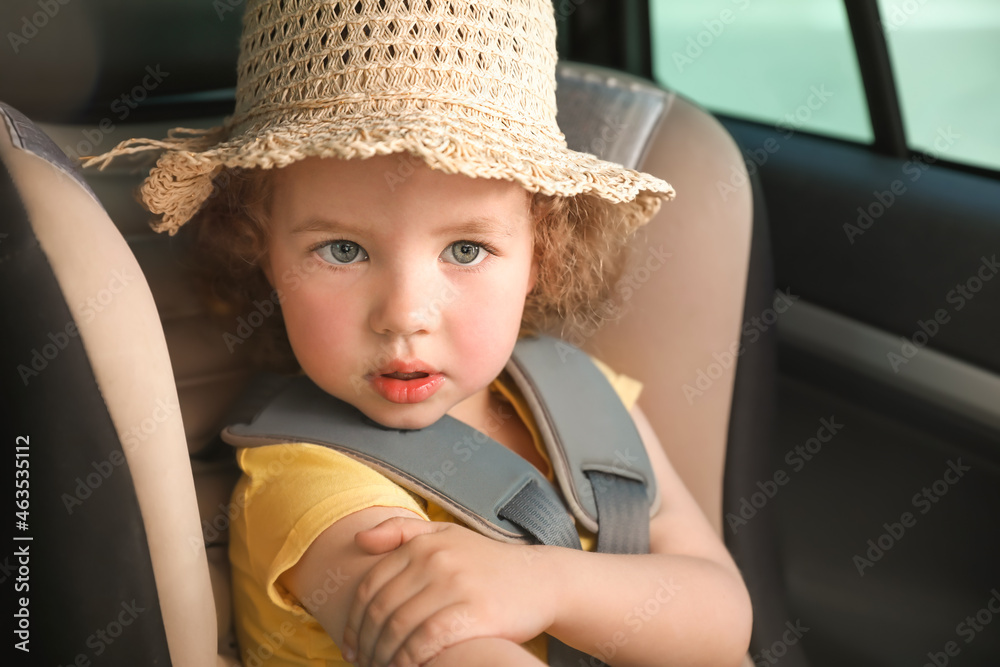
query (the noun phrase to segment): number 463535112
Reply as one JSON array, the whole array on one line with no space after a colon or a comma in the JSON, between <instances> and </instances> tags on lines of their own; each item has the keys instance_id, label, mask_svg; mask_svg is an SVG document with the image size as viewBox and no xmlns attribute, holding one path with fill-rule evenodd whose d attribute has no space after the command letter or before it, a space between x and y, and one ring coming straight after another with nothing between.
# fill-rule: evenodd
<instances>
[{"instance_id":1,"label":"number 463535112","mask_svg":"<svg viewBox=\"0 0 1000 667\"><path fill-rule=\"evenodd\" d=\"M15 468L15 489L16 506L19 511L15 513L18 520L18 526L27 527L29 500L29 452L30 440L29 436L17 436L15 443Z\"/></svg>"}]
</instances>

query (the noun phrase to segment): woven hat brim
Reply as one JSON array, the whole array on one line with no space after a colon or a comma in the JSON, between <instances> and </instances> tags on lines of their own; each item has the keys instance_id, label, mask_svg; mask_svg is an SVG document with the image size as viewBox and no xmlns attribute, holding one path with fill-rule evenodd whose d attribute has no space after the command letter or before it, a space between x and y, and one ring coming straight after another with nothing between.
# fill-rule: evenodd
<instances>
[{"instance_id":1,"label":"woven hat brim","mask_svg":"<svg viewBox=\"0 0 1000 667\"><path fill-rule=\"evenodd\" d=\"M588 193L620 205L623 214L633 219L636 226L644 223L657 212L662 199L672 199L675 189L661 179L567 148L561 137L537 136L526 138L523 133L540 134L525 126L509 132L482 132L482 126L452 116L445 125L440 114L419 112L383 118L326 118L312 122L301 117L247 131L243 135L211 145L205 144L226 131L219 127L195 139L185 140L194 150L168 149L158 160L140 191L151 212L164 216L155 229L173 234L190 219L213 193L213 179L225 168L279 168L309 157L353 159L405 152L420 158L430 167L446 173L515 181L531 192L570 197ZM401 161L400 177L406 172Z\"/></svg>"}]
</instances>

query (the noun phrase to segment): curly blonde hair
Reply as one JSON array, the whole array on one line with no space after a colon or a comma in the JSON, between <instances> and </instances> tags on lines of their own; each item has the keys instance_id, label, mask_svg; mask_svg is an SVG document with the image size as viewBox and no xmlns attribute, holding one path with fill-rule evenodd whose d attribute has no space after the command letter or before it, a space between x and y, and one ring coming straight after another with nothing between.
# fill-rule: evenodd
<instances>
[{"instance_id":1,"label":"curly blonde hair","mask_svg":"<svg viewBox=\"0 0 1000 667\"><path fill-rule=\"evenodd\" d=\"M520 335L546 331L555 333L570 341L578 341L591 335L603 322L619 313L615 287L627 264L630 240L640 222L622 213L620 206L589 194L565 197L533 193L529 204L534 226L534 252L539 265L536 285L526 299ZM277 316L267 318L255 340L254 354L260 364L280 371L297 369L280 314L280 304L261 267L269 242L268 210L272 189L269 170L255 169L225 171L215 179L215 191L184 232L192 236L194 263L213 313L230 318L249 313L266 298L275 302Z\"/></svg>"}]
</instances>

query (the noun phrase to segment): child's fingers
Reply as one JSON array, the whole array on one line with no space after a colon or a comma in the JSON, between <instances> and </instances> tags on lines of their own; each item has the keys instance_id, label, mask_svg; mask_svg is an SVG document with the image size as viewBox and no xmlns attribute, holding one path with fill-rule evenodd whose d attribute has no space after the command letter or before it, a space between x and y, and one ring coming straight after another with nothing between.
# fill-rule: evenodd
<instances>
[{"instance_id":1,"label":"child's fingers","mask_svg":"<svg viewBox=\"0 0 1000 667\"><path fill-rule=\"evenodd\" d=\"M357 642L356 647L360 665L379 664L372 661L377 652L384 655L386 649L381 646L387 636L401 635L403 639L416 624L423 620L423 616L413 616L422 613L427 614L431 611L420 612L428 607L428 596L421 596L429 582L423 573L404 572L385 582L371 598L365 608L357 628ZM386 657L386 661L395 652L395 648L402 640L394 641L392 651ZM423 604L412 605L413 600L423 597Z\"/></svg>"},{"instance_id":2,"label":"child's fingers","mask_svg":"<svg viewBox=\"0 0 1000 667\"><path fill-rule=\"evenodd\" d=\"M408 555L404 552L393 552L384 557L372 567L359 584L349 609L344 631L344 642L345 658L347 653L358 655L358 639L362 624L369 604L386 583L390 581L406 568L409 563ZM356 660L346 658L352 662Z\"/></svg>"},{"instance_id":3,"label":"child's fingers","mask_svg":"<svg viewBox=\"0 0 1000 667\"><path fill-rule=\"evenodd\" d=\"M462 620L470 615L460 610L464 605L450 604L428 588L399 608L385 624L374 646L372 667L418 667L427 663L447 648L475 636L472 625Z\"/></svg>"},{"instance_id":4,"label":"child's fingers","mask_svg":"<svg viewBox=\"0 0 1000 667\"><path fill-rule=\"evenodd\" d=\"M392 550L374 564L358 585L349 609L344 634L345 647L353 651L361 658L371 654L370 643L375 640L369 638L371 633L378 634L384 621L398 606L417 593L430 582L425 568L413 567L413 553L410 549ZM413 520L417 525L430 523L422 520ZM366 664L362 658L358 664Z\"/></svg>"},{"instance_id":5,"label":"child's fingers","mask_svg":"<svg viewBox=\"0 0 1000 667\"><path fill-rule=\"evenodd\" d=\"M441 531L447 528L449 523L431 522L423 519L404 517L392 517L371 528L357 533L354 542L368 553L374 555L386 553L395 549L418 536Z\"/></svg>"},{"instance_id":6,"label":"child's fingers","mask_svg":"<svg viewBox=\"0 0 1000 667\"><path fill-rule=\"evenodd\" d=\"M369 661L370 667L385 667L390 664L396 667L400 667L400 662L411 662L406 656L399 656L397 652L412 632L440 611L442 607L452 604L453 600L446 596L442 596L439 589L436 593L433 586L429 586L415 593L395 598L387 602L386 607L393 606L387 613L379 613L380 600L373 602L365 619L358 640L359 654ZM428 662L438 651L424 651L422 657L416 664Z\"/></svg>"},{"instance_id":7,"label":"child's fingers","mask_svg":"<svg viewBox=\"0 0 1000 667\"><path fill-rule=\"evenodd\" d=\"M425 621L408 636L394 656L392 664L396 667L417 667L424 665L446 649L467 640L481 636L474 624L471 614L461 605L456 604L442 609Z\"/></svg>"}]
</instances>

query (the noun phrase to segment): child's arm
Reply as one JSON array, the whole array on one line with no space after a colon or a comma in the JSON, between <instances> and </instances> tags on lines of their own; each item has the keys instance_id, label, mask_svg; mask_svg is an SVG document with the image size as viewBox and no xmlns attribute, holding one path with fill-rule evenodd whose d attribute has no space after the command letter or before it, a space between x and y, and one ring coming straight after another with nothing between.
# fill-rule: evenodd
<instances>
[{"instance_id":1,"label":"child's arm","mask_svg":"<svg viewBox=\"0 0 1000 667\"><path fill-rule=\"evenodd\" d=\"M369 555L355 544L356 534L397 516L424 523L430 523L405 509L389 507L372 507L347 516L323 532L309 547L295 566L281 575L279 583L300 600L340 647L344 647L343 636L350 605L355 600L359 584L363 581L376 563L384 558L380 555ZM539 667L543 664L515 642L467 633L461 622L454 625L456 633L447 639L447 646L440 644L429 647L423 663L435 657L433 667L466 667L471 664L487 667Z\"/></svg>"},{"instance_id":2,"label":"child's arm","mask_svg":"<svg viewBox=\"0 0 1000 667\"><path fill-rule=\"evenodd\" d=\"M479 667L542 667L546 665L517 644L508 640L486 637L467 640L454 645L443 651L429 664L433 667L468 667L472 665Z\"/></svg>"},{"instance_id":3,"label":"child's arm","mask_svg":"<svg viewBox=\"0 0 1000 667\"><path fill-rule=\"evenodd\" d=\"M661 497L661 509L651 522L651 557L569 553L564 559L578 561L563 571L566 594L561 597L557 621L548 631L567 643L594 654L613 665L738 665L745 658L753 620L750 600L739 571L722 542L674 470L643 412L637 406L632 413L653 465ZM585 585L573 585L565 580L571 577Z\"/></svg>"},{"instance_id":4,"label":"child's arm","mask_svg":"<svg viewBox=\"0 0 1000 667\"><path fill-rule=\"evenodd\" d=\"M653 463L662 500L660 512L651 521L651 555L595 554L555 547L526 547L497 543L459 526L395 518L357 536L357 542L369 552L387 557L369 572L347 617L346 643L359 651L360 665L422 665L426 656L457 639L454 631L461 626L466 633L522 641L542 630L613 665L738 665L746 653L751 627L751 606L742 578L724 546L672 468L642 412L632 411Z\"/></svg>"}]
</instances>

